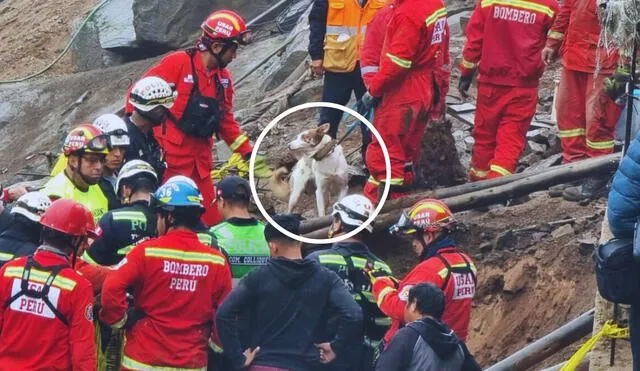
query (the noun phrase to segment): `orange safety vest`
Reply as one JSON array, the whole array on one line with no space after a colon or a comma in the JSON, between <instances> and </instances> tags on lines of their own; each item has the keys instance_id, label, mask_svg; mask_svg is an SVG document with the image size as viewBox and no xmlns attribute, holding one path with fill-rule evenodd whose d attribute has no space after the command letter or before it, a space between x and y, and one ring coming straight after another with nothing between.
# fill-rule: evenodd
<instances>
[{"instance_id":1,"label":"orange safety vest","mask_svg":"<svg viewBox=\"0 0 640 371\"><path fill-rule=\"evenodd\" d=\"M379 10L391 2L393 0L368 0L364 7L360 7L359 0L328 0L328 6L327 21L325 38L323 67L327 70L333 72L340 72L344 73L353 71L360 56L360 50L362 46L367 25L373 18Z\"/></svg>"}]
</instances>

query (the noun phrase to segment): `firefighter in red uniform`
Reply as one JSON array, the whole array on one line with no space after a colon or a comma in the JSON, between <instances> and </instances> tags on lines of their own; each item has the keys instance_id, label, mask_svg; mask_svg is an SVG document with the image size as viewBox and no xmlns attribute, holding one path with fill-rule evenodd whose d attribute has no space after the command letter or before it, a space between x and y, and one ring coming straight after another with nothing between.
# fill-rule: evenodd
<instances>
[{"instance_id":1,"label":"firefighter in red uniform","mask_svg":"<svg viewBox=\"0 0 640 371\"><path fill-rule=\"evenodd\" d=\"M65 198L54 201L41 218L43 243L33 255L12 260L0 269L0 357L0 370L17 370L54 369L95 371L97 366L93 318L93 294L90 282L71 267L78 248L86 241L89 210L75 201Z\"/></svg>"},{"instance_id":2,"label":"firefighter in red uniform","mask_svg":"<svg viewBox=\"0 0 640 371\"><path fill-rule=\"evenodd\" d=\"M387 344L397 330L404 325L403 318L409 290L415 285L422 282L431 282L444 291L446 300L445 310L442 319L463 341L467 339L471 308L476 289L476 269L470 257L458 250L452 235L458 228L458 223L447 206L440 201L433 199L425 199L418 202L400 217L399 222L390 228L392 233L411 237L414 250L421 261L398 285L391 279L387 277L376 278L374 273L371 274L373 282L373 294L382 312L392 318L392 324L384 339Z\"/></svg>"},{"instance_id":3,"label":"firefighter in red uniform","mask_svg":"<svg viewBox=\"0 0 640 371\"><path fill-rule=\"evenodd\" d=\"M374 125L384 141L389 153L391 165L391 179L390 198L394 199L406 194L414 180L413 159L418 156L423 133L434 109L439 106L442 98L438 84L438 70L443 66L448 55L448 31L445 6L441 0L397 0L387 27L381 55L379 71L368 82L368 92L362 99L362 105L372 107L378 99L383 99L375 114ZM366 161L370 176L364 190L365 194L374 204L378 202L381 183L385 181L386 170L381 145L374 136L367 150Z\"/></svg>"},{"instance_id":4,"label":"firefighter in red uniform","mask_svg":"<svg viewBox=\"0 0 640 371\"><path fill-rule=\"evenodd\" d=\"M198 370L207 368L207 347L215 311L231 289L231 275L229 266L221 253L201 243L193 229L198 226L200 216L203 211L202 197L196 188L184 181L174 181L161 186L156 192L158 238L147 240L134 247L120 263L115 271L110 272L103 286L100 319L114 328L126 328L126 342L123 354L122 367L129 370L180 369ZM126 289L133 286L135 308L127 311Z\"/></svg>"},{"instance_id":5,"label":"firefighter in red uniform","mask_svg":"<svg viewBox=\"0 0 640 371\"><path fill-rule=\"evenodd\" d=\"M556 0L536 0L506 3L487 0L481 0L477 4L466 28L467 41L463 50L460 68L461 74L459 84L460 94L465 98L475 72L479 70L479 82L473 133L474 143L469 174L472 181L500 177L514 173L520 157L526 143L526 135L536 110L538 99L538 84L544 70L544 64L541 57L547 34L553 23L558 7Z\"/></svg>"},{"instance_id":6,"label":"firefighter in red uniform","mask_svg":"<svg viewBox=\"0 0 640 371\"><path fill-rule=\"evenodd\" d=\"M244 20L232 11L217 11L210 15L202 25L203 35L197 40L196 47L172 53L161 60L159 64L147 71L144 76L158 76L176 87L178 96L170 110L170 115L165 124L154 128L154 135L165 153L167 168L164 175L165 180L175 175L183 175L195 180L204 198L205 213L202 221L210 227L222 219L214 204L215 194L210 174L213 167L212 149L214 144L213 134L223 139L232 151L239 153L248 161L253 148L247 136L242 132L233 116L233 88L230 74L226 67L235 57L238 46L249 44L251 33L247 30ZM264 166L264 160L260 155L256 165L256 170ZM134 108L127 102L126 111L131 112Z\"/></svg>"},{"instance_id":7,"label":"firefighter in red uniform","mask_svg":"<svg viewBox=\"0 0 640 371\"><path fill-rule=\"evenodd\" d=\"M548 64L554 60L559 52L562 58L562 71L556 99L558 134L561 140L564 162L571 162L613 153L615 127L623 106L618 105L604 92L603 81L614 73L618 64L618 53L598 46L601 31L596 0L565 0L548 35L546 46L542 53L543 60ZM580 187L568 187L562 196L575 201L584 198L590 198L599 195L606 185L608 176L588 177Z\"/></svg>"}]
</instances>

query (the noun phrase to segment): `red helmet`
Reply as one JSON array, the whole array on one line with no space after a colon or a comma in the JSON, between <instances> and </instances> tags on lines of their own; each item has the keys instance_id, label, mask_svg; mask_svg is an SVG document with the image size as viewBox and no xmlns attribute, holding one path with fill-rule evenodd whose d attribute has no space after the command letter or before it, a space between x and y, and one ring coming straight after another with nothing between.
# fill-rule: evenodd
<instances>
[{"instance_id":1,"label":"red helmet","mask_svg":"<svg viewBox=\"0 0 640 371\"><path fill-rule=\"evenodd\" d=\"M65 139L63 146L63 153L68 156L73 153L90 153L109 154L109 137L102 132L102 131L92 124L82 124L71 130Z\"/></svg>"},{"instance_id":2,"label":"red helmet","mask_svg":"<svg viewBox=\"0 0 640 371\"><path fill-rule=\"evenodd\" d=\"M442 202L436 199L431 199L427 198L419 201L402 214L398 222L389 230L393 233L411 234L420 231L436 232L444 230L450 230L458 223L448 206Z\"/></svg>"},{"instance_id":3,"label":"red helmet","mask_svg":"<svg viewBox=\"0 0 640 371\"><path fill-rule=\"evenodd\" d=\"M86 211L86 228L88 237L89 237L93 239L97 238L96 229L96 227L92 213L87 209L85 207Z\"/></svg>"},{"instance_id":4,"label":"red helmet","mask_svg":"<svg viewBox=\"0 0 640 371\"><path fill-rule=\"evenodd\" d=\"M40 220L40 224L44 226L71 236L83 236L87 235L88 215L91 215L88 209L81 204L71 199L66 199L62 198L53 202L49 208L45 211Z\"/></svg>"},{"instance_id":5,"label":"red helmet","mask_svg":"<svg viewBox=\"0 0 640 371\"><path fill-rule=\"evenodd\" d=\"M201 27L203 31L203 36L213 40L220 40L233 42L242 45L246 45L251 43L251 32L247 28L244 20L235 12L227 10L214 11L202 24Z\"/></svg>"}]
</instances>

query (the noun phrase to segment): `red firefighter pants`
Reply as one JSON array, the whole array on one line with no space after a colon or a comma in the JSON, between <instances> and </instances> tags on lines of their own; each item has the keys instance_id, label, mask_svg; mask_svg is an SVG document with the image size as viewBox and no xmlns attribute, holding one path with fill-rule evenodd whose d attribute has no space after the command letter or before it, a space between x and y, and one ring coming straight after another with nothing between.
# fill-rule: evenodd
<instances>
[{"instance_id":1,"label":"red firefighter pants","mask_svg":"<svg viewBox=\"0 0 640 371\"><path fill-rule=\"evenodd\" d=\"M477 105L473 133L474 141L470 171L470 177L472 181L509 175L514 172L526 142L526 135L536 110L538 95L537 88L528 88L504 86L480 83L478 87Z\"/></svg>"},{"instance_id":2,"label":"red firefighter pants","mask_svg":"<svg viewBox=\"0 0 640 371\"><path fill-rule=\"evenodd\" d=\"M569 70L563 68L556 98L557 123L563 151L563 162L571 162L612 153L614 146L614 133L616 124L623 106L618 105L604 93L603 80L609 75L601 73L596 77L591 73Z\"/></svg>"},{"instance_id":3,"label":"red firefighter pants","mask_svg":"<svg viewBox=\"0 0 640 371\"><path fill-rule=\"evenodd\" d=\"M373 124L378 131L386 146L390 157L391 175L389 199L394 199L405 195L413 181L413 161L419 158L421 141L428 121L428 108L421 102L396 104L392 99L387 100L383 99L380 107L376 110ZM377 205L386 177L386 169L382 147L374 135L367 149L366 156L366 165L371 175L364 188L364 195Z\"/></svg>"},{"instance_id":4,"label":"red firefighter pants","mask_svg":"<svg viewBox=\"0 0 640 371\"><path fill-rule=\"evenodd\" d=\"M171 156L167 153L166 160L168 165L164 177L164 181L167 181L171 176L180 175L186 176L195 181L203 197L203 204L205 207L205 212L200 220L207 226L212 226L219 223L222 219L222 218L217 207L214 203L215 197L215 193L213 181L209 176L201 177L195 165L191 165L176 166Z\"/></svg>"}]
</instances>

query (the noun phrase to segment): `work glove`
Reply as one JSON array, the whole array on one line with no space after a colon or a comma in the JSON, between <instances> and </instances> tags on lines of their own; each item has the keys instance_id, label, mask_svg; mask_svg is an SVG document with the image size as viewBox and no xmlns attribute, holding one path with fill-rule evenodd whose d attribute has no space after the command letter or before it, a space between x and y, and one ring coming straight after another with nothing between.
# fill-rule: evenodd
<instances>
[{"instance_id":1,"label":"work glove","mask_svg":"<svg viewBox=\"0 0 640 371\"><path fill-rule=\"evenodd\" d=\"M380 98L373 97L369 92L366 92L362 97L357 103L356 108L357 112L364 115L365 114L371 110L372 108L376 108L379 104Z\"/></svg>"},{"instance_id":2,"label":"work glove","mask_svg":"<svg viewBox=\"0 0 640 371\"><path fill-rule=\"evenodd\" d=\"M626 86L627 82L631 82L631 78L630 69L626 67L620 67L615 73L614 75L608 78L604 79L604 91L612 100L617 101L625 95L626 91Z\"/></svg>"},{"instance_id":3,"label":"work glove","mask_svg":"<svg viewBox=\"0 0 640 371\"><path fill-rule=\"evenodd\" d=\"M366 267L365 270L372 284L379 280L388 280L392 287L397 288L399 284L399 281L389 274L386 270L380 269L373 269L370 267Z\"/></svg>"},{"instance_id":4,"label":"work glove","mask_svg":"<svg viewBox=\"0 0 640 371\"><path fill-rule=\"evenodd\" d=\"M268 178L272 176L272 171L267 165L265 156L258 154L256 157L254 168L254 176L257 178ZM238 169L242 172L246 172L248 178L251 153L244 156L244 161L238 164Z\"/></svg>"}]
</instances>

